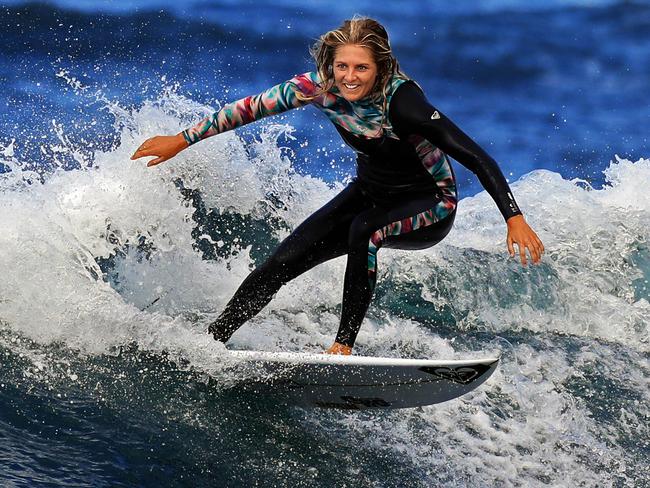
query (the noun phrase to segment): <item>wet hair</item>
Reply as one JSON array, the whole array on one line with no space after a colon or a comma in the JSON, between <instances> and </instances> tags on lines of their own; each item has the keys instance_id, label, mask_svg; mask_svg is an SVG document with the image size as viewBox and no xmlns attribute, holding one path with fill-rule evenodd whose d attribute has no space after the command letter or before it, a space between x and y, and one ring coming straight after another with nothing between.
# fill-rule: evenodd
<instances>
[{"instance_id":1,"label":"wet hair","mask_svg":"<svg viewBox=\"0 0 650 488\"><path fill-rule=\"evenodd\" d=\"M407 79L409 78L402 72L396 59L392 53L387 32L381 24L372 18L356 16L351 19L345 20L341 26L322 35L312 47L310 52L315 61L317 70L322 82L320 89L312 96L298 96L305 100L311 100L330 90L335 85L333 64L336 51L339 47L346 45L357 45L369 49L377 66L377 78L374 86L369 94L382 104L384 114L386 109L388 82L394 74Z\"/></svg>"}]
</instances>

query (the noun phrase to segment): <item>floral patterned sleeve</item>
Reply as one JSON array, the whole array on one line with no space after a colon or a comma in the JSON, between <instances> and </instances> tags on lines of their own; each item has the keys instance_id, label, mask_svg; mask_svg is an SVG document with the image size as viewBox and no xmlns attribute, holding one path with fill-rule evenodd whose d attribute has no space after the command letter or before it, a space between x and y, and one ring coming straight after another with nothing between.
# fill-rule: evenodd
<instances>
[{"instance_id":1,"label":"floral patterned sleeve","mask_svg":"<svg viewBox=\"0 0 650 488\"><path fill-rule=\"evenodd\" d=\"M313 95L318 87L316 73L308 72L272 87L257 95L247 97L227 104L220 110L202 120L196 125L183 131L183 136L189 145L214 135L231 130L270 115L274 115L309 104L312 100L300 100L297 96L298 91L307 96Z\"/></svg>"}]
</instances>

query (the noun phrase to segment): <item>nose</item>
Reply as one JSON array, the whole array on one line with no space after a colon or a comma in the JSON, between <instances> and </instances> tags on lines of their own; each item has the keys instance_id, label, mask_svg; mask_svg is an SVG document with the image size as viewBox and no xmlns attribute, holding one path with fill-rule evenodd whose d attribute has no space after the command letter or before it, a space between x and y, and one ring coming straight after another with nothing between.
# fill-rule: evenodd
<instances>
[{"instance_id":1,"label":"nose","mask_svg":"<svg viewBox=\"0 0 650 488\"><path fill-rule=\"evenodd\" d=\"M348 82L350 82L354 80L355 76L354 70L352 68L348 68L345 72L343 77L343 81Z\"/></svg>"}]
</instances>

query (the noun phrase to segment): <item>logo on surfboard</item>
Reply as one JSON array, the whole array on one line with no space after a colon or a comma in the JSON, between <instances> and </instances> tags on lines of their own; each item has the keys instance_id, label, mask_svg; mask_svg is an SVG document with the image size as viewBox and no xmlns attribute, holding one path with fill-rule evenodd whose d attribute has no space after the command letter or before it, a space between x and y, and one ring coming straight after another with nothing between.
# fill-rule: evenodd
<instances>
[{"instance_id":1,"label":"logo on surfboard","mask_svg":"<svg viewBox=\"0 0 650 488\"><path fill-rule=\"evenodd\" d=\"M419 370L445 380L464 385L466 385L470 383L481 376L490 369L489 365L478 364L471 366L462 366L454 368L446 367L427 367L429 366L420 367Z\"/></svg>"}]
</instances>

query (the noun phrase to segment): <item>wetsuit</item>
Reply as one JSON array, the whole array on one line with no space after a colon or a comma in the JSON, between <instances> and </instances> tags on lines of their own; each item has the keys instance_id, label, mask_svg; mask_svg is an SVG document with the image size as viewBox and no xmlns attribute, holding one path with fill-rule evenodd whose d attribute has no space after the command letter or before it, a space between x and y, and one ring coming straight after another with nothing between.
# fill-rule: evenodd
<instances>
[{"instance_id":1,"label":"wetsuit","mask_svg":"<svg viewBox=\"0 0 650 488\"><path fill-rule=\"evenodd\" d=\"M323 94L318 94L319 80L316 73L311 72L297 76L258 95L245 98L230 104L183 133L189 144L267 116L311 103L329 117L346 143L357 152L357 176L344 190L295 229L265 262L246 278L217 320L208 329L217 339L226 342L235 330L255 315L267 304L282 285L320 263L347 253L341 320L336 342L352 347L369 305L376 282L377 252L380 247L420 249L432 246L445 237L452 227L457 201L455 178L447 156L451 156L476 174L483 186L493 198L505 219L521 213L502 173L494 160L438 110L431 105L415 82L396 76L389 81L384 112L382 100L367 98L353 102L346 101L335 87ZM297 92L309 97L318 95L310 101L298 98Z\"/></svg>"}]
</instances>

